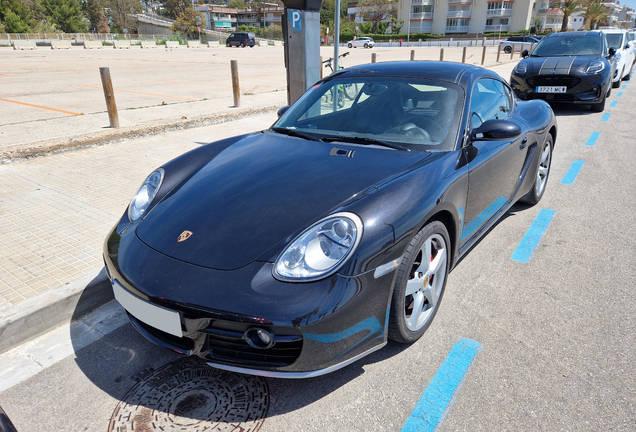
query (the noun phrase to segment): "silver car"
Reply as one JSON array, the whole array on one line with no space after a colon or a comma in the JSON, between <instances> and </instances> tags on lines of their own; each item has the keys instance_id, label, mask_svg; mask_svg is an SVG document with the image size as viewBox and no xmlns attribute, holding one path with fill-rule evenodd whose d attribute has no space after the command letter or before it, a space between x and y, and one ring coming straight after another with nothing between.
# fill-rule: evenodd
<instances>
[{"instance_id":1,"label":"silver car","mask_svg":"<svg viewBox=\"0 0 636 432\"><path fill-rule=\"evenodd\" d=\"M347 43L348 48L355 48L360 47L369 48L373 48L374 44L374 40L370 37L359 37L353 40L352 40Z\"/></svg>"}]
</instances>

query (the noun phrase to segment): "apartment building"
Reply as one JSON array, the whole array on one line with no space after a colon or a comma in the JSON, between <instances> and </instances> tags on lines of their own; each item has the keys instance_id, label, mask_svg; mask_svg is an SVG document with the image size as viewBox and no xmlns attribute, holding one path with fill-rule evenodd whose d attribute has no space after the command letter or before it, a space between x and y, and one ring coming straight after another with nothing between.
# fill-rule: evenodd
<instances>
[{"instance_id":1,"label":"apartment building","mask_svg":"<svg viewBox=\"0 0 636 432\"><path fill-rule=\"evenodd\" d=\"M403 19L405 23L409 23L409 33L456 34L468 33L473 34L491 32L500 32L527 30L531 23L531 15L534 2L529 0L399 0L398 15L398 20Z\"/></svg>"},{"instance_id":2,"label":"apartment building","mask_svg":"<svg viewBox=\"0 0 636 432\"><path fill-rule=\"evenodd\" d=\"M196 10L204 15L206 28L216 30L225 30L232 31L243 25L265 28L274 24L281 25L281 21L284 10L283 6L277 7L249 8L241 9L231 8L223 6L204 4L196 7Z\"/></svg>"}]
</instances>

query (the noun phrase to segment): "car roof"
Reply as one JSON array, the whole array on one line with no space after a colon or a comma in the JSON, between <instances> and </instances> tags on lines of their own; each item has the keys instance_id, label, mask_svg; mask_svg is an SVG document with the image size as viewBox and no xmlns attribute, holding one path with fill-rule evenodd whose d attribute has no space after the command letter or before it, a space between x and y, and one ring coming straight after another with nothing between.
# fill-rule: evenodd
<instances>
[{"instance_id":1,"label":"car roof","mask_svg":"<svg viewBox=\"0 0 636 432\"><path fill-rule=\"evenodd\" d=\"M472 74L476 73L501 79L496 73L478 66L452 62L428 61L400 61L398 62L388 62L374 63L350 67L339 72L336 76L349 75L361 75L368 76L372 73L376 73L379 76L392 76L426 78L458 83L465 74Z\"/></svg>"},{"instance_id":2,"label":"car roof","mask_svg":"<svg viewBox=\"0 0 636 432\"><path fill-rule=\"evenodd\" d=\"M627 30L623 29L606 29L601 31L603 31L603 33L615 33L613 34L619 33L624 34L622 33L627 33Z\"/></svg>"},{"instance_id":3,"label":"car roof","mask_svg":"<svg viewBox=\"0 0 636 432\"><path fill-rule=\"evenodd\" d=\"M544 38L566 37L573 37L594 36L601 37L603 33L600 31L578 31L574 32L567 32L551 33Z\"/></svg>"}]
</instances>

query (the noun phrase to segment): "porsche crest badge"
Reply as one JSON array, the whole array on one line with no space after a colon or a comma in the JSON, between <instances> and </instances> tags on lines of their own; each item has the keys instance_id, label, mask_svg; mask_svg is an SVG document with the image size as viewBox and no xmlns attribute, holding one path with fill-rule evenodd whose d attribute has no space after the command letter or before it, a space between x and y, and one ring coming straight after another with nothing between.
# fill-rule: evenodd
<instances>
[{"instance_id":1,"label":"porsche crest badge","mask_svg":"<svg viewBox=\"0 0 636 432\"><path fill-rule=\"evenodd\" d=\"M178 238L178 242L182 242L188 239L193 233L189 231L185 230L187 231L183 231Z\"/></svg>"}]
</instances>

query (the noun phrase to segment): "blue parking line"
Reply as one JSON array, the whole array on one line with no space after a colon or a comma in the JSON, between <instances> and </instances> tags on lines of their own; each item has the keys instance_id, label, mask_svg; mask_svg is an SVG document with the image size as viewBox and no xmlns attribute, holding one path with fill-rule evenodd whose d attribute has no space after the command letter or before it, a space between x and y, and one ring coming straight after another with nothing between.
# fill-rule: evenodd
<instances>
[{"instance_id":1,"label":"blue parking line","mask_svg":"<svg viewBox=\"0 0 636 432\"><path fill-rule=\"evenodd\" d=\"M602 122L606 122L608 121L610 117L610 113L606 113L602 116L601 120Z\"/></svg>"},{"instance_id":2,"label":"blue parking line","mask_svg":"<svg viewBox=\"0 0 636 432\"><path fill-rule=\"evenodd\" d=\"M625 88L626 90L627 85L624 85L620 88L624 90Z\"/></svg>"},{"instance_id":3,"label":"blue parking line","mask_svg":"<svg viewBox=\"0 0 636 432\"><path fill-rule=\"evenodd\" d=\"M614 101L610 104L610 108L613 108L617 106L618 101Z\"/></svg>"},{"instance_id":4,"label":"blue parking line","mask_svg":"<svg viewBox=\"0 0 636 432\"><path fill-rule=\"evenodd\" d=\"M616 96L617 97L622 97L623 96L623 92L618 92Z\"/></svg>"},{"instance_id":5,"label":"blue parking line","mask_svg":"<svg viewBox=\"0 0 636 432\"><path fill-rule=\"evenodd\" d=\"M482 348L481 344L472 340L462 338L454 345L441 366L429 384L401 430L401 432L433 432L443 420L449 407L453 404L457 393L461 386L468 370L476 355Z\"/></svg>"},{"instance_id":6,"label":"blue parking line","mask_svg":"<svg viewBox=\"0 0 636 432\"><path fill-rule=\"evenodd\" d=\"M600 132L593 132L590 136L585 145L588 146L594 146L597 140L600 135Z\"/></svg>"},{"instance_id":7,"label":"blue parking line","mask_svg":"<svg viewBox=\"0 0 636 432\"><path fill-rule=\"evenodd\" d=\"M513 253L511 257L514 261L525 263L529 262L535 250L546 231L555 213L555 210L542 209L537 216L526 233Z\"/></svg>"},{"instance_id":8,"label":"blue parking line","mask_svg":"<svg viewBox=\"0 0 636 432\"><path fill-rule=\"evenodd\" d=\"M583 165L584 161L580 160L575 160L573 162L563 178L560 184L568 185L572 185L576 178L579 172Z\"/></svg>"}]
</instances>

